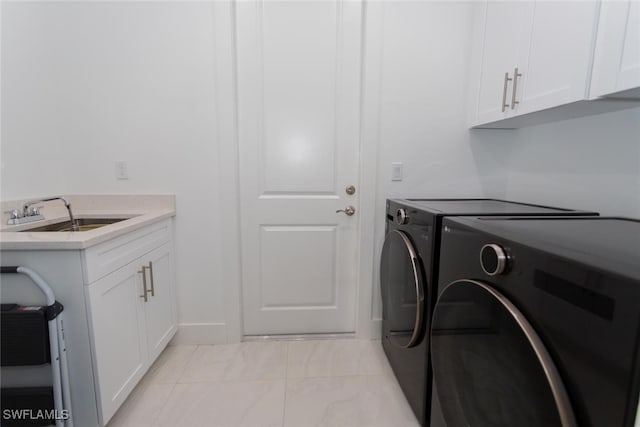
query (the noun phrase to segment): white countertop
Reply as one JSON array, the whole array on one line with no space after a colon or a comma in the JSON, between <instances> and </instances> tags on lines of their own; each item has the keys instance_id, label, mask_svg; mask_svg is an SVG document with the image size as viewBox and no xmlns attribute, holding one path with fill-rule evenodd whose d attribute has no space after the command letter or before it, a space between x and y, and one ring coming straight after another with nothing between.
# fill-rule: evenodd
<instances>
[{"instance_id":1,"label":"white countertop","mask_svg":"<svg viewBox=\"0 0 640 427\"><path fill-rule=\"evenodd\" d=\"M0 250L75 250L84 249L150 224L175 216L175 195L62 195L70 201L74 218L129 218L125 220L88 231L64 232L31 232L23 230L59 222L69 219L67 210L62 202L58 200L36 204L42 207L41 212L46 219L19 225L7 225L8 214L3 214L0 229ZM0 202L0 206L3 212L21 207L27 199Z\"/></svg>"}]
</instances>

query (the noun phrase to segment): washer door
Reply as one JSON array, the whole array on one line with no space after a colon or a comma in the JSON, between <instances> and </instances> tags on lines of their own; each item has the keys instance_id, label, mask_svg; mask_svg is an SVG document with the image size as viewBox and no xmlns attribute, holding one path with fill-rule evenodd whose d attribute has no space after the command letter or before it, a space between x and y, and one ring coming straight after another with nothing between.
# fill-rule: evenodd
<instances>
[{"instance_id":1,"label":"washer door","mask_svg":"<svg viewBox=\"0 0 640 427\"><path fill-rule=\"evenodd\" d=\"M383 317L389 336L389 341L402 348L409 348L418 344L423 335L424 311L424 273L416 251L408 236L402 231L394 230L388 233L383 247L380 274L383 305Z\"/></svg>"},{"instance_id":2,"label":"washer door","mask_svg":"<svg viewBox=\"0 0 640 427\"><path fill-rule=\"evenodd\" d=\"M531 325L517 308L505 297L487 284L472 280L461 280L449 284L438 299L432 320L431 341L433 375L442 414L448 426L499 427L527 426L544 427L576 427L576 421L567 393L557 370L548 352Z\"/></svg>"}]
</instances>

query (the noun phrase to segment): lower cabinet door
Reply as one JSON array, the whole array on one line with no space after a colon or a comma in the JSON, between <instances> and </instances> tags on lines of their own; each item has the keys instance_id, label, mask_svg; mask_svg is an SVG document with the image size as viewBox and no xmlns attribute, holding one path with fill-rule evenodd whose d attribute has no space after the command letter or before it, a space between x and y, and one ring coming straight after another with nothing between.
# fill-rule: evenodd
<instances>
[{"instance_id":1,"label":"lower cabinet door","mask_svg":"<svg viewBox=\"0 0 640 427\"><path fill-rule=\"evenodd\" d=\"M144 256L146 274L145 278L148 298L144 305L149 365L153 362L164 349L177 330L177 311L175 303L174 286L173 255L170 244L165 244Z\"/></svg>"},{"instance_id":2,"label":"lower cabinet door","mask_svg":"<svg viewBox=\"0 0 640 427\"><path fill-rule=\"evenodd\" d=\"M134 262L85 287L94 362L94 372L101 425L105 425L124 401L145 373L147 366L147 345L145 337L144 305L139 262Z\"/></svg>"}]
</instances>

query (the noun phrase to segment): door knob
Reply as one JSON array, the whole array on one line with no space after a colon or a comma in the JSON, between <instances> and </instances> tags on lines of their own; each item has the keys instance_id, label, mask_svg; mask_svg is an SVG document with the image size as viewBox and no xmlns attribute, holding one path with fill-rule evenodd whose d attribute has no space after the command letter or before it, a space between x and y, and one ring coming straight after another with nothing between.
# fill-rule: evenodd
<instances>
[{"instance_id":1,"label":"door knob","mask_svg":"<svg viewBox=\"0 0 640 427\"><path fill-rule=\"evenodd\" d=\"M347 216L351 216L354 215L355 212L355 208L352 206L348 206L344 209L340 209L335 212L338 213L342 212L346 214Z\"/></svg>"}]
</instances>

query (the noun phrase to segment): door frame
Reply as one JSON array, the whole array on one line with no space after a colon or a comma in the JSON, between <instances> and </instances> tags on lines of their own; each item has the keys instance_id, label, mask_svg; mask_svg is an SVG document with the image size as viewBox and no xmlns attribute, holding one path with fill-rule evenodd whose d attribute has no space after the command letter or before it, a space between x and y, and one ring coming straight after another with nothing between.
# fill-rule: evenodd
<instances>
[{"instance_id":1,"label":"door frame","mask_svg":"<svg viewBox=\"0 0 640 427\"><path fill-rule=\"evenodd\" d=\"M226 343L234 343L243 341L242 283L240 209L239 141L236 60L236 6L233 0L214 3L214 37L216 49L215 53L216 125L218 140L218 174L220 183L227 183L219 189L218 201L227 214L222 219L225 223L219 225L220 238L217 243L222 255L220 271L214 277L217 283L223 284L225 310L224 323ZM374 271L377 265L376 256L375 224L384 220L384 212L376 212L377 201L377 163L379 140L379 117L382 46L382 30L383 2L363 2L363 19L362 28L363 58L361 66L361 96L359 158L359 181L356 185L360 195L357 240L359 247L359 255L356 288L356 337L366 339L380 339L382 319L372 319L374 299L379 297L379 289L376 294L377 275ZM213 340L222 343L220 333Z\"/></svg>"}]
</instances>

